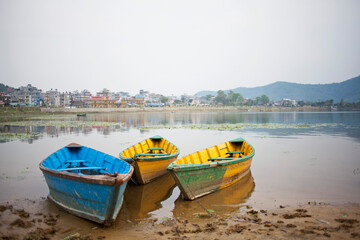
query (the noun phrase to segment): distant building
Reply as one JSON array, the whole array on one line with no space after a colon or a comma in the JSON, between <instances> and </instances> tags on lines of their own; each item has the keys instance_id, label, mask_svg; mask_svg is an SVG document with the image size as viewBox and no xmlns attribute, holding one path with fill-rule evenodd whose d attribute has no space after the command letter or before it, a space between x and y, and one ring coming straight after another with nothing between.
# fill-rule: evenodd
<instances>
[{"instance_id":1,"label":"distant building","mask_svg":"<svg viewBox=\"0 0 360 240\"><path fill-rule=\"evenodd\" d=\"M105 88L101 91L96 93L96 96L107 97L110 95L110 91L107 89Z\"/></svg>"},{"instance_id":2,"label":"distant building","mask_svg":"<svg viewBox=\"0 0 360 240\"><path fill-rule=\"evenodd\" d=\"M145 101L144 97L140 96L136 96L138 97L127 97L121 98L120 105L122 107L144 107L145 105Z\"/></svg>"},{"instance_id":3,"label":"distant building","mask_svg":"<svg viewBox=\"0 0 360 240\"><path fill-rule=\"evenodd\" d=\"M0 102L4 103L1 105L4 106L9 106L11 102L11 97L10 95L3 92L0 92Z\"/></svg>"},{"instance_id":4,"label":"distant building","mask_svg":"<svg viewBox=\"0 0 360 240\"><path fill-rule=\"evenodd\" d=\"M201 103L200 99L196 98L193 98L191 102L190 103L191 106L199 106Z\"/></svg>"},{"instance_id":5,"label":"distant building","mask_svg":"<svg viewBox=\"0 0 360 240\"><path fill-rule=\"evenodd\" d=\"M41 92L42 91L38 89L30 84L26 85L28 86L24 86L17 88L19 89L13 89L9 94L11 98L11 102L10 105L15 106L19 106L17 105L24 106L36 106L40 105L40 101L38 101L38 97Z\"/></svg>"},{"instance_id":6,"label":"distant building","mask_svg":"<svg viewBox=\"0 0 360 240\"><path fill-rule=\"evenodd\" d=\"M41 106L43 101L42 102L41 94L41 90L37 92L36 93L36 101L35 99L36 104L34 105L38 106Z\"/></svg>"},{"instance_id":7,"label":"distant building","mask_svg":"<svg viewBox=\"0 0 360 240\"><path fill-rule=\"evenodd\" d=\"M66 93L61 93L60 96L60 106L63 107L69 107L71 104L71 98L70 93L69 95L66 91Z\"/></svg>"},{"instance_id":8,"label":"distant building","mask_svg":"<svg viewBox=\"0 0 360 240\"><path fill-rule=\"evenodd\" d=\"M121 97L130 97L130 94L127 92L123 92L121 91L116 93Z\"/></svg>"},{"instance_id":9,"label":"distant building","mask_svg":"<svg viewBox=\"0 0 360 240\"><path fill-rule=\"evenodd\" d=\"M90 104L90 107L95 108L114 108L118 107L118 104L117 104L115 99L110 99L109 96L95 96L89 99Z\"/></svg>"},{"instance_id":10,"label":"distant building","mask_svg":"<svg viewBox=\"0 0 360 240\"><path fill-rule=\"evenodd\" d=\"M281 100L281 105L287 107L292 107L297 106L297 104L296 100L284 98Z\"/></svg>"},{"instance_id":11,"label":"distant building","mask_svg":"<svg viewBox=\"0 0 360 240\"><path fill-rule=\"evenodd\" d=\"M146 91L142 89L139 91L139 95L142 96L147 97L149 95L149 91Z\"/></svg>"}]
</instances>

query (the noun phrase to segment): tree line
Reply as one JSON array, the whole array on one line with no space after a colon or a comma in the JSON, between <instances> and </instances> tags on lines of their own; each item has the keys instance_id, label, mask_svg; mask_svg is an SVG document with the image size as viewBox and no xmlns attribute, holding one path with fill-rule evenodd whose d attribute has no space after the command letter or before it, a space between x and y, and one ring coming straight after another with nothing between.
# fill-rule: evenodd
<instances>
[{"instance_id":1,"label":"tree line","mask_svg":"<svg viewBox=\"0 0 360 240\"><path fill-rule=\"evenodd\" d=\"M219 105L232 106L246 106L263 105L267 105L271 102L268 96L264 94L253 99L246 99L239 93L235 93L230 90L227 95L223 90L219 90L215 96L209 94L202 98L208 102L214 103ZM329 99L329 100L313 102L311 101L297 101L297 106L327 107L335 106L341 109L360 108L360 101L351 103L350 102L346 102L342 99L336 103L333 99Z\"/></svg>"},{"instance_id":2,"label":"tree line","mask_svg":"<svg viewBox=\"0 0 360 240\"><path fill-rule=\"evenodd\" d=\"M223 90L219 90L216 95L214 99L215 104L218 104L230 106L242 106L263 105L267 105L270 101L269 97L268 96L264 94L254 99L247 99L245 100L243 96L239 93L236 93L230 90L227 95ZM205 100L209 101L214 97L210 94L205 96Z\"/></svg>"}]
</instances>

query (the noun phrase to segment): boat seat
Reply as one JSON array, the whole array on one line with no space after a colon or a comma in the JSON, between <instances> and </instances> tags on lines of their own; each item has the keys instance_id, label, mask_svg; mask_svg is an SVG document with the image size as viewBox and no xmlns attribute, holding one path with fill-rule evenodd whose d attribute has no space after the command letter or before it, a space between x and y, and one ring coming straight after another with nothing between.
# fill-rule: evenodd
<instances>
[{"instance_id":1,"label":"boat seat","mask_svg":"<svg viewBox=\"0 0 360 240\"><path fill-rule=\"evenodd\" d=\"M163 148L149 148L148 151L152 151L157 150L161 151L161 150L165 151L164 150Z\"/></svg>"},{"instance_id":2,"label":"boat seat","mask_svg":"<svg viewBox=\"0 0 360 240\"><path fill-rule=\"evenodd\" d=\"M236 154L244 154L244 151L232 151L230 152L225 153L231 155Z\"/></svg>"},{"instance_id":3,"label":"boat seat","mask_svg":"<svg viewBox=\"0 0 360 240\"><path fill-rule=\"evenodd\" d=\"M69 160L65 161L65 163L83 163L87 161L85 160Z\"/></svg>"},{"instance_id":4,"label":"boat seat","mask_svg":"<svg viewBox=\"0 0 360 240\"><path fill-rule=\"evenodd\" d=\"M237 158L228 157L226 158L209 158L208 161L213 161L211 162L216 161L229 160L233 160Z\"/></svg>"},{"instance_id":5,"label":"boat seat","mask_svg":"<svg viewBox=\"0 0 360 240\"><path fill-rule=\"evenodd\" d=\"M145 153L165 153L164 149L162 148L148 148Z\"/></svg>"},{"instance_id":6,"label":"boat seat","mask_svg":"<svg viewBox=\"0 0 360 240\"><path fill-rule=\"evenodd\" d=\"M142 154L135 154L135 156L162 156L171 155L168 153L146 153Z\"/></svg>"},{"instance_id":7,"label":"boat seat","mask_svg":"<svg viewBox=\"0 0 360 240\"><path fill-rule=\"evenodd\" d=\"M80 170L78 171L85 170L104 170L107 168L103 167L72 167L74 168L70 168L56 169L59 171L67 171Z\"/></svg>"}]
</instances>

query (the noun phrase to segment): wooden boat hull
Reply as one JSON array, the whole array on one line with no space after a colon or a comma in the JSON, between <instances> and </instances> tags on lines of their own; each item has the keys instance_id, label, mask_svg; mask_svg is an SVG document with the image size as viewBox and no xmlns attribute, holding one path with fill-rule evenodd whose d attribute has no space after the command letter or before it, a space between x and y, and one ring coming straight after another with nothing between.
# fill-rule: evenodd
<instances>
[{"instance_id":1,"label":"wooden boat hull","mask_svg":"<svg viewBox=\"0 0 360 240\"><path fill-rule=\"evenodd\" d=\"M148 183L161 176L167 173L167 168L169 164L176 160L179 154L179 151L177 147L165 139L159 136L154 136L132 146L126 149L119 154L120 159L124 160L128 162L134 166L134 172L133 179L135 183L140 184L144 184ZM156 155L156 153L147 155L146 153L151 149L161 149L162 153L157 153L162 155Z\"/></svg>"},{"instance_id":2,"label":"wooden boat hull","mask_svg":"<svg viewBox=\"0 0 360 240\"><path fill-rule=\"evenodd\" d=\"M77 216L103 224L109 224L115 220L119 212L123 202L123 195L128 181L131 177L133 172L133 167L129 165L125 162L111 156L89 148L83 147L85 153L72 153L68 150L64 148L56 152L40 163L40 168L43 173L49 189L48 199L53 202L61 208ZM57 169L63 169L65 160L63 159L68 157L74 161L80 161L72 159L76 158L87 159L89 163L92 162L95 166L96 161L100 165L106 166L109 171L102 175L90 175L67 172Z\"/></svg>"},{"instance_id":3,"label":"wooden boat hull","mask_svg":"<svg viewBox=\"0 0 360 240\"><path fill-rule=\"evenodd\" d=\"M182 158L171 164L167 169L172 175L184 198L188 200L193 200L200 197L227 187L241 180L249 171L255 151L250 144L246 143L243 139L235 139L235 140L221 144L189 155ZM234 151L235 147L239 151L245 151L246 156L230 158L225 158L226 152ZM212 161L208 159L218 159L222 159L218 161Z\"/></svg>"},{"instance_id":4,"label":"wooden boat hull","mask_svg":"<svg viewBox=\"0 0 360 240\"><path fill-rule=\"evenodd\" d=\"M167 168L171 163L177 159L177 155L175 157L163 159L153 159L153 161L149 161L145 159L141 159L134 162L134 173L133 177L135 178L135 182L141 184L146 184L167 173Z\"/></svg>"}]
</instances>

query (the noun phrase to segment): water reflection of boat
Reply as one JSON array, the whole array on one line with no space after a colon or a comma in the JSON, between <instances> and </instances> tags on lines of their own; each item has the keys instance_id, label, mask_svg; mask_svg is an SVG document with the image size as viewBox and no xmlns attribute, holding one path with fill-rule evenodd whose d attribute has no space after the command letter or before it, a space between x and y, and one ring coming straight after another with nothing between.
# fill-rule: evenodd
<instances>
[{"instance_id":1,"label":"water reflection of boat","mask_svg":"<svg viewBox=\"0 0 360 240\"><path fill-rule=\"evenodd\" d=\"M115 220L123 203L123 194L127 185L127 181L131 178L134 168L124 161L96 150L76 144L69 144L69 145L57 151L44 160L40 164L40 168L43 173L49 188L49 193L48 198L60 207L73 214L99 223L109 223Z\"/></svg>"},{"instance_id":2,"label":"water reflection of boat","mask_svg":"<svg viewBox=\"0 0 360 240\"><path fill-rule=\"evenodd\" d=\"M238 138L233 140L187 155L170 164L168 168L185 199L192 200L227 187L235 183L245 176L249 170L255 151L251 145L242 138Z\"/></svg>"},{"instance_id":3,"label":"water reflection of boat","mask_svg":"<svg viewBox=\"0 0 360 240\"><path fill-rule=\"evenodd\" d=\"M199 199L192 201L185 201L180 194L179 198L175 202L175 206L173 212L174 217L190 217L194 215L194 213L204 212L207 209L211 209L218 213L234 211L238 210L241 206L251 195L255 188L254 180L252 176L251 171L248 172L241 180L234 184L220 191L205 196Z\"/></svg>"},{"instance_id":4,"label":"water reflection of boat","mask_svg":"<svg viewBox=\"0 0 360 240\"><path fill-rule=\"evenodd\" d=\"M124 197L124 215L133 220L138 219L143 219L149 217L149 213L158 209L162 207L161 202L169 198L175 186L175 182L169 173L156 179L150 183L145 185L141 185L129 184L125 192Z\"/></svg>"},{"instance_id":5,"label":"water reflection of boat","mask_svg":"<svg viewBox=\"0 0 360 240\"><path fill-rule=\"evenodd\" d=\"M120 159L124 160L134 165L135 171L133 176L133 180L137 183L141 184L145 184L153 180L158 177L163 175L167 173L166 169L168 165L172 162L176 160L177 156L179 155L179 151L177 147L159 135L149 138L130 147L122 151L119 155Z\"/></svg>"}]
</instances>

